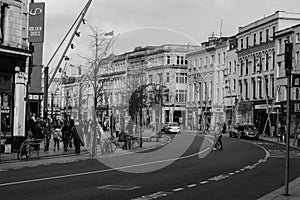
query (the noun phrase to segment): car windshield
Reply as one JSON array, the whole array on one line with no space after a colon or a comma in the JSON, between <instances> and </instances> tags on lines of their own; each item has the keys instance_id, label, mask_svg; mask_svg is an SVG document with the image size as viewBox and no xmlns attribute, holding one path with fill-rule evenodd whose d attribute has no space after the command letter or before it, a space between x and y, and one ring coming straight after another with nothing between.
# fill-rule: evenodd
<instances>
[{"instance_id":1,"label":"car windshield","mask_svg":"<svg viewBox=\"0 0 300 200\"><path fill-rule=\"evenodd\" d=\"M255 126L250 124L248 125L244 125L244 129L251 129L251 130L255 129Z\"/></svg>"},{"instance_id":2,"label":"car windshield","mask_svg":"<svg viewBox=\"0 0 300 200\"><path fill-rule=\"evenodd\" d=\"M178 126L178 123L170 123L169 126Z\"/></svg>"}]
</instances>

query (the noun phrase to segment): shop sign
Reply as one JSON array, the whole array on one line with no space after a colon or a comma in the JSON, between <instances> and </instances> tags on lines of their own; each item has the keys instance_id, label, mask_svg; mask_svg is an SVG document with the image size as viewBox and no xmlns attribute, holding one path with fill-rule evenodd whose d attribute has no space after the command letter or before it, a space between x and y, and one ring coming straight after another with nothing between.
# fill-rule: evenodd
<instances>
[{"instance_id":1,"label":"shop sign","mask_svg":"<svg viewBox=\"0 0 300 200\"><path fill-rule=\"evenodd\" d=\"M255 105L255 109L266 109L267 111L267 108L271 109L272 105L262 104L260 105ZM273 109L276 108L280 108L280 105L273 105Z\"/></svg>"},{"instance_id":2,"label":"shop sign","mask_svg":"<svg viewBox=\"0 0 300 200\"><path fill-rule=\"evenodd\" d=\"M28 37L28 41L34 43L43 43L44 41L44 28L45 8L45 3L40 2L38 3L30 3L29 6L29 18Z\"/></svg>"}]
</instances>

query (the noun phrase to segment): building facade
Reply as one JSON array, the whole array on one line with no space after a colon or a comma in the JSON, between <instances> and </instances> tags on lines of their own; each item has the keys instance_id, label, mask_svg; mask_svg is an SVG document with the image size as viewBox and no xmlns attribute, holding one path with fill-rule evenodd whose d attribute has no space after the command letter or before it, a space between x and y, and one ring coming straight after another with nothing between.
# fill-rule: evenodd
<instances>
[{"instance_id":1,"label":"building facade","mask_svg":"<svg viewBox=\"0 0 300 200\"><path fill-rule=\"evenodd\" d=\"M238 121L242 123L254 123L259 129L261 133L264 132L269 133L270 127L266 127L266 121L270 116L272 125L276 123L276 115L268 115L268 110L273 103L275 98L276 88L275 77L276 55L275 42L274 37L276 32L285 28L291 26L300 22L299 19L300 15L295 13L290 13L282 11L278 11L273 14L264 18L251 23L243 27L239 27L237 36L238 44L237 52L238 56L238 71L239 75L238 82L238 113L239 117Z\"/></svg>"},{"instance_id":2,"label":"building facade","mask_svg":"<svg viewBox=\"0 0 300 200\"><path fill-rule=\"evenodd\" d=\"M300 72L299 53L300 55L300 24L297 25L286 28L287 29L280 30L275 33L276 63L275 76L277 89L276 92L276 107L280 107L281 112L286 110L287 96L287 92L286 87L287 83L287 79L285 67L285 43L292 43L293 47L293 52L292 69L291 73L297 76ZM300 120L300 115L299 108L298 104L300 99L300 87L291 87L291 98L292 102L291 107L291 128L292 132L294 132ZM277 124L285 125L286 121L286 116L278 113L279 120L278 118Z\"/></svg>"},{"instance_id":3,"label":"building facade","mask_svg":"<svg viewBox=\"0 0 300 200\"><path fill-rule=\"evenodd\" d=\"M213 33L212 36L208 38L208 41L202 43L202 49L197 51L192 52L187 55L189 63L188 74L188 101L186 105L188 110L189 122L189 128L193 130L198 129L208 128L217 122L224 122L226 117L225 112L226 95L224 74L228 61L227 51L229 43L229 37L216 37Z\"/></svg>"},{"instance_id":4,"label":"building facade","mask_svg":"<svg viewBox=\"0 0 300 200\"><path fill-rule=\"evenodd\" d=\"M31 51L29 49L29 44L26 39L28 35L28 17L26 13L28 13L28 1L26 0L18 1L9 0L5 1L0 1L0 11L1 15L0 20L0 89L1 125L1 151L3 152L5 146L6 152L10 153L13 149L17 148L20 137L25 137L25 122L26 102L24 96L26 97L26 88L28 80L28 75L29 59L31 55Z\"/></svg>"}]
</instances>

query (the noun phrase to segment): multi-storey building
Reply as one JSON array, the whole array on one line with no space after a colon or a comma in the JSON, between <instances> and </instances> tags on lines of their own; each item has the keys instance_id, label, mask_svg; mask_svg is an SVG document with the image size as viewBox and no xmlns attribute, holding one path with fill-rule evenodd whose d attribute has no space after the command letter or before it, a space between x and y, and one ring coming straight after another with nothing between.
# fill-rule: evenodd
<instances>
[{"instance_id":1,"label":"multi-storey building","mask_svg":"<svg viewBox=\"0 0 300 200\"><path fill-rule=\"evenodd\" d=\"M238 103L239 121L246 123L246 122L255 123L262 133L264 129L269 132L269 128L265 128L266 121L268 117L267 112L274 99L276 90L275 79L276 53L274 37L275 36L275 32L296 24L300 22L300 14L281 11L278 11L273 14L251 23L243 27L239 27L237 36L238 42L237 55L238 53L238 71L239 75L238 82ZM274 125L276 115L271 117L271 121Z\"/></svg>"},{"instance_id":2,"label":"multi-storey building","mask_svg":"<svg viewBox=\"0 0 300 200\"><path fill-rule=\"evenodd\" d=\"M22 0L18 1L12 0L8 0L4 1L0 1L0 63L0 91L1 123L1 151L5 150L2 145L4 144L8 146L8 150L17 148L18 144L18 137L25 137L25 111L26 103L24 100L24 96L26 96L26 87L28 79L28 73L29 59L31 52L29 49L29 44L27 40L28 36L28 0ZM9 148L13 143L13 148Z\"/></svg>"},{"instance_id":3,"label":"multi-storey building","mask_svg":"<svg viewBox=\"0 0 300 200\"><path fill-rule=\"evenodd\" d=\"M235 36L228 40L227 49L227 58L226 67L224 72L225 90L225 100L224 98L225 103L226 123L230 125L231 124L235 124L237 116L237 108L238 108L236 104L237 100L237 82L238 78L237 67L237 52L236 54L237 46L237 41Z\"/></svg>"},{"instance_id":4,"label":"multi-storey building","mask_svg":"<svg viewBox=\"0 0 300 200\"><path fill-rule=\"evenodd\" d=\"M161 105L151 108L144 109L143 114L144 119L150 120L150 122L159 121L162 123L175 121L180 122L183 127L185 127L187 123L187 114L185 106L187 95L187 66L186 53L199 48L199 46L187 45L181 45L165 44L167 45L157 46L137 47L132 51L119 55L113 56L111 64L107 66L105 71L100 75L100 79L104 81L104 87L102 92L108 101L103 100L102 109L106 113L100 117L108 117L112 113L118 123L120 122L122 129L130 117L128 107L131 96L138 88L144 85L159 85L169 92Z\"/></svg>"},{"instance_id":5,"label":"multi-storey building","mask_svg":"<svg viewBox=\"0 0 300 200\"><path fill-rule=\"evenodd\" d=\"M188 100L187 105L189 120L188 119L189 128L194 129L205 128L199 125L206 125L206 128L216 122L221 122L225 121L225 89L224 72L226 68L228 43L229 38L223 37L218 38L213 34L207 41L202 43L202 49L187 54L189 62L188 85Z\"/></svg>"},{"instance_id":6,"label":"multi-storey building","mask_svg":"<svg viewBox=\"0 0 300 200\"><path fill-rule=\"evenodd\" d=\"M275 34L275 41L276 63L275 75L276 82L276 86L277 90L275 91L276 101L276 105L278 108L279 104L282 108L286 106L287 94L286 86L287 84L287 79L285 67L285 43L293 43L293 59L292 63L293 67L292 70L292 74L299 74L300 72L299 53L300 55L300 24L295 25L282 30L277 31ZM292 131L296 126L300 119L299 108L293 104L292 105L293 109L291 115ZM291 87L291 100L300 100L300 87ZM283 115L279 118L282 120L278 120L277 123L285 124L286 117ZM300 102L296 102L296 104Z\"/></svg>"}]
</instances>

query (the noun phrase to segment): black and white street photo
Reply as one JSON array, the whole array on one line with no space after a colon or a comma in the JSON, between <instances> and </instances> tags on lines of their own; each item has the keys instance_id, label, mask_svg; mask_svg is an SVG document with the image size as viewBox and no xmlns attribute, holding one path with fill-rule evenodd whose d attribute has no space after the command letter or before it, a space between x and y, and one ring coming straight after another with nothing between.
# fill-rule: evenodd
<instances>
[{"instance_id":1,"label":"black and white street photo","mask_svg":"<svg viewBox=\"0 0 300 200\"><path fill-rule=\"evenodd\" d=\"M155 200L300 200L300 1L295 0L112 0L0 0L0 200Z\"/></svg>"}]
</instances>

